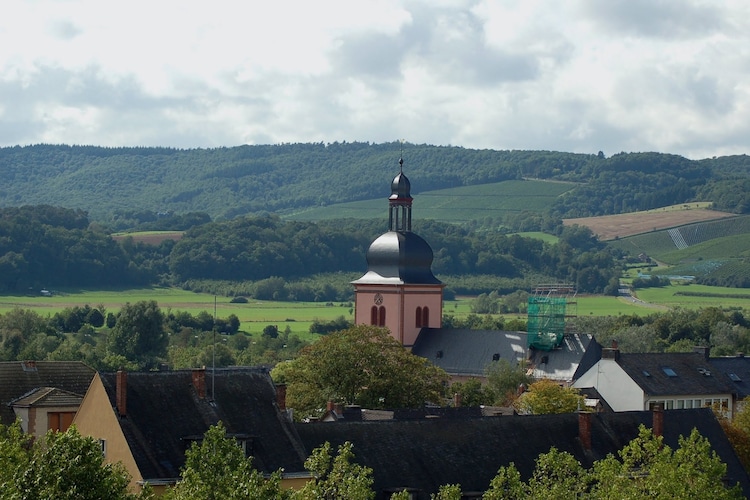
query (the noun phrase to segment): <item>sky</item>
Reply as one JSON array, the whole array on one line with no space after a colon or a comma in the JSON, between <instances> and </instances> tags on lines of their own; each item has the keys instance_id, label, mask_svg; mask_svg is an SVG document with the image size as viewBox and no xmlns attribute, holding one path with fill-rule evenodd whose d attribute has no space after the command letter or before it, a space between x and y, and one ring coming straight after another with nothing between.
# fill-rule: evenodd
<instances>
[{"instance_id":1,"label":"sky","mask_svg":"<svg viewBox=\"0 0 750 500\"><path fill-rule=\"evenodd\" d=\"M745 0L339 0L200 0L7 0L0 8L0 146L51 144L209 148L254 144L406 141L410 143L502 150L549 150L610 155L621 152L655 151L678 154L694 159L750 152L750 3Z\"/></svg>"}]
</instances>

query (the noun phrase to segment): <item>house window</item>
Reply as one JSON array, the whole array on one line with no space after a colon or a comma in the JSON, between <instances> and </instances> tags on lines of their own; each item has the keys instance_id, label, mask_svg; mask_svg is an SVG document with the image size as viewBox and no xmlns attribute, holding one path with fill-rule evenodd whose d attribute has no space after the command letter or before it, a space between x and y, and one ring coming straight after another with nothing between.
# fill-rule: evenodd
<instances>
[{"instance_id":1,"label":"house window","mask_svg":"<svg viewBox=\"0 0 750 500\"><path fill-rule=\"evenodd\" d=\"M386 310L384 306L380 306L378 312L378 326L385 326L386 322Z\"/></svg>"},{"instance_id":2,"label":"house window","mask_svg":"<svg viewBox=\"0 0 750 500\"><path fill-rule=\"evenodd\" d=\"M416 311L415 326L418 328L423 326L422 319L422 308L417 306Z\"/></svg>"},{"instance_id":3,"label":"house window","mask_svg":"<svg viewBox=\"0 0 750 500\"><path fill-rule=\"evenodd\" d=\"M98 440L101 450L103 458L104 457L106 457L106 440L104 439L100 439Z\"/></svg>"},{"instance_id":4,"label":"house window","mask_svg":"<svg viewBox=\"0 0 750 500\"><path fill-rule=\"evenodd\" d=\"M371 311L371 325L378 325L378 307L376 306L372 306Z\"/></svg>"},{"instance_id":5,"label":"house window","mask_svg":"<svg viewBox=\"0 0 750 500\"><path fill-rule=\"evenodd\" d=\"M73 419L75 415L75 412L48 412L47 415L48 422L47 429L55 431L64 432L69 428L72 423Z\"/></svg>"}]
</instances>

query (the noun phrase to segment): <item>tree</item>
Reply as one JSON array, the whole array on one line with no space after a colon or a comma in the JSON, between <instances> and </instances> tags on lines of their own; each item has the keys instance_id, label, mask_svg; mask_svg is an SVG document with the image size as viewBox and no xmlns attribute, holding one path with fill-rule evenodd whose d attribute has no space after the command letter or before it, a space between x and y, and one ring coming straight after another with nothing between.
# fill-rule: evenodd
<instances>
[{"instance_id":1,"label":"tree","mask_svg":"<svg viewBox=\"0 0 750 500\"><path fill-rule=\"evenodd\" d=\"M30 458L30 452L33 441L32 436L23 432L19 419L13 424L6 426L0 423L0 498L9 498L18 497L19 493L16 483L15 478L18 472L27 469Z\"/></svg>"},{"instance_id":2,"label":"tree","mask_svg":"<svg viewBox=\"0 0 750 500\"><path fill-rule=\"evenodd\" d=\"M473 407L483 405L493 405L496 398L494 392L489 388L482 385L481 381L475 378L471 378L463 382L456 382L451 385L450 392L460 397L460 402L461 406Z\"/></svg>"},{"instance_id":3,"label":"tree","mask_svg":"<svg viewBox=\"0 0 750 500\"><path fill-rule=\"evenodd\" d=\"M227 436L225 426L220 422L205 432L204 439L199 443L194 442L186 454L186 460L182 470L182 478L174 487L169 489L165 496L167 500L187 500L198 499L213 500L217 499L238 500L268 500L285 498L280 487L281 476L279 471L275 472L267 479L252 466L252 458L246 457L242 449L234 438Z\"/></svg>"},{"instance_id":4,"label":"tree","mask_svg":"<svg viewBox=\"0 0 750 500\"><path fill-rule=\"evenodd\" d=\"M519 394L519 388L528 386L532 382L532 378L527 374L523 364L511 365L511 363L504 359L492 362L485 368L485 372L487 379L487 389L493 393L494 397L493 403L498 404L503 406L510 405L515 401Z\"/></svg>"},{"instance_id":5,"label":"tree","mask_svg":"<svg viewBox=\"0 0 750 500\"><path fill-rule=\"evenodd\" d=\"M274 369L272 375L278 383L282 374L287 385L287 405L295 409L297 414L304 416L323 408L328 400L377 408L396 408L421 407L427 402L439 403L442 399L444 384L448 378L444 371L423 358L411 354L389 335L388 330L368 325L359 325L348 329L332 333L302 349L299 357Z\"/></svg>"},{"instance_id":6,"label":"tree","mask_svg":"<svg viewBox=\"0 0 750 500\"><path fill-rule=\"evenodd\" d=\"M738 499L743 497L739 484L727 488L722 481L726 471L726 467L711 448L709 442L694 429L688 437L680 436L678 449L674 451L664 444L661 436L654 436L650 430L641 425L638 436L634 439L618 453L619 459L611 455L595 463L592 474L595 482L592 492L594 498L610 499L633 498L669 498L684 499L701 498L724 499Z\"/></svg>"},{"instance_id":7,"label":"tree","mask_svg":"<svg viewBox=\"0 0 750 500\"><path fill-rule=\"evenodd\" d=\"M313 474L313 478L306 483L304 487L293 494L292 499L297 500L337 500L341 499L354 500L371 500L376 496L372 488L373 481L371 469L354 463L353 443L346 442L338 447L336 457L332 456L330 443L326 442L320 447L315 449L305 462L305 468Z\"/></svg>"},{"instance_id":8,"label":"tree","mask_svg":"<svg viewBox=\"0 0 750 500\"><path fill-rule=\"evenodd\" d=\"M134 499L139 497L128 492L129 476L122 465L105 463L100 444L94 438L81 436L73 426L63 433L51 431L47 433L43 440L36 441L31 449L29 461L16 469L15 484L19 498L30 499L89 499L94 500L105 499ZM140 498L147 497L150 492L146 492Z\"/></svg>"},{"instance_id":9,"label":"tree","mask_svg":"<svg viewBox=\"0 0 750 500\"><path fill-rule=\"evenodd\" d=\"M124 356L129 362L136 363L141 369L155 367L161 359L166 357L168 341L168 337L164 327L164 316L155 300L141 301L134 304L126 303L118 314L117 321L108 338L108 348L111 353Z\"/></svg>"},{"instance_id":10,"label":"tree","mask_svg":"<svg viewBox=\"0 0 750 500\"><path fill-rule=\"evenodd\" d=\"M563 387L554 381L547 379L542 379L529 386L529 390L520 396L515 404L519 411L523 413L540 414L550 414L569 413L584 408L584 404L583 397L579 394L577 389L570 387Z\"/></svg>"},{"instance_id":11,"label":"tree","mask_svg":"<svg viewBox=\"0 0 750 500\"><path fill-rule=\"evenodd\" d=\"M262 334L271 338L277 338L279 333L278 331L278 327L274 325L268 325L263 328Z\"/></svg>"}]
</instances>

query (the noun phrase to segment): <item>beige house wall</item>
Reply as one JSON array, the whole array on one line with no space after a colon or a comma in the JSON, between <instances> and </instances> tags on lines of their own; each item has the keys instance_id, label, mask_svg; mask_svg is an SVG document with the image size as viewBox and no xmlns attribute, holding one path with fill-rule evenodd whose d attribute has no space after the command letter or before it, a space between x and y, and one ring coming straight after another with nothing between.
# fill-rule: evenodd
<instances>
[{"instance_id":1,"label":"beige house wall","mask_svg":"<svg viewBox=\"0 0 750 500\"><path fill-rule=\"evenodd\" d=\"M105 450L105 460L109 463L122 463L131 476L129 488L132 492L140 491L143 478L138 468L120 427L118 419L108 397L98 373L94 377L85 396L73 423L81 435L90 436L99 440L104 440Z\"/></svg>"}]
</instances>

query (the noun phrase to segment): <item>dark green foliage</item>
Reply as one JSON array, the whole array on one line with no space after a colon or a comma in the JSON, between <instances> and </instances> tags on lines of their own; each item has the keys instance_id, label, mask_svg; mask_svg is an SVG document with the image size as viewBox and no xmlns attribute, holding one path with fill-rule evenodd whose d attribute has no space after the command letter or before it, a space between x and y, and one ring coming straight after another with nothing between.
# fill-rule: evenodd
<instances>
[{"instance_id":1,"label":"dark green foliage","mask_svg":"<svg viewBox=\"0 0 750 500\"><path fill-rule=\"evenodd\" d=\"M31 500L56 499L84 500L149 498L148 492L138 496L129 493L127 489L130 478L122 464L111 464L105 463L100 443L90 437L82 437L73 426L65 432L48 432L44 438L31 443L26 437L20 434L17 424L8 428L0 427L0 448L5 452L11 451L12 455L3 460L5 466L0 474L0 482L3 486L0 497L5 498L22 498Z\"/></svg>"},{"instance_id":2,"label":"dark green foliage","mask_svg":"<svg viewBox=\"0 0 750 500\"><path fill-rule=\"evenodd\" d=\"M342 315L334 319L326 322L317 320L313 321L309 329L310 333L324 334L347 329L353 326L352 321L348 320Z\"/></svg>"},{"instance_id":3,"label":"dark green foliage","mask_svg":"<svg viewBox=\"0 0 750 500\"><path fill-rule=\"evenodd\" d=\"M277 338L279 333L278 331L278 327L274 325L267 325L263 330L262 334L265 336L272 338Z\"/></svg>"},{"instance_id":4,"label":"dark green foliage","mask_svg":"<svg viewBox=\"0 0 750 500\"><path fill-rule=\"evenodd\" d=\"M164 316L156 302L157 301L141 301L134 304L127 303L120 311L117 317L117 323L110 333L108 339L108 350L115 355L123 356L128 362L137 364L142 370L156 367L166 356L168 337L164 327Z\"/></svg>"}]
</instances>

